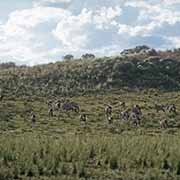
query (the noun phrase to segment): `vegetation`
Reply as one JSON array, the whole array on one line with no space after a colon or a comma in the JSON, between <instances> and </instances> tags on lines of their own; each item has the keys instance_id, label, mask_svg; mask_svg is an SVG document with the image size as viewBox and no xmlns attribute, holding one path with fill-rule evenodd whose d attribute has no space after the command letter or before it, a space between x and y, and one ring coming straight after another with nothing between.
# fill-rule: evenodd
<instances>
[{"instance_id":1,"label":"vegetation","mask_svg":"<svg viewBox=\"0 0 180 180\"><path fill-rule=\"evenodd\" d=\"M75 137L71 136L70 137L66 136L55 139L51 137L35 135L30 133L20 137L7 137L1 138L0 143L1 144L0 149L1 158L0 167L0 178L5 180L10 179L22 179L26 177L34 179L103 179L125 179L129 180L144 179L168 179L179 178L179 166L180 162L179 160L180 152L179 148L180 142L178 137L168 136L160 136L132 135L126 135L106 137L103 136L94 138L88 136L84 137L80 136Z\"/></svg>"},{"instance_id":2,"label":"vegetation","mask_svg":"<svg viewBox=\"0 0 180 180\"><path fill-rule=\"evenodd\" d=\"M179 140L180 136L179 130L180 126L180 103L179 82L180 62L178 56L179 51L156 52L156 56L150 56L147 47L148 52L139 50L139 46L136 53L132 51L128 54L115 57L93 58L74 60L70 61L66 60L52 64L31 67L17 66L10 63L8 66L0 66L0 142L0 180L6 180L19 179L23 180L30 179L35 180L44 179L95 180L150 180L154 179L159 180L171 180L180 179L180 152L179 148L180 144ZM87 113L87 123L81 123L78 112L66 112L62 110L56 110L53 117L48 116L48 108L47 101L51 100L54 102L63 96L80 105L80 113ZM143 115L140 127L136 127L130 122L123 121L119 116L120 112L124 109L120 106L120 102L125 102L128 109L137 103L142 109ZM161 112L157 113L154 107L155 103L162 104L175 104L177 108L177 113ZM104 108L107 103L113 106L113 123L109 125L104 113ZM159 121L167 118L169 128L165 129L160 128ZM33 125L31 121L31 111L36 115L36 121Z\"/></svg>"},{"instance_id":3,"label":"vegetation","mask_svg":"<svg viewBox=\"0 0 180 180\"><path fill-rule=\"evenodd\" d=\"M84 59L94 59L95 57L95 55L94 54L86 53L87 54L83 54L81 58Z\"/></svg>"},{"instance_id":4,"label":"vegetation","mask_svg":"<svg viewBox=\"0 0 180 180\"><path fill-rule=\"evenodd\" d=\"M179 135L180 116L179 112L180 106L180 94L177 92L163 92L151 89L147 90L134 92L120 91L114 91L96 94L76 96L69 99L79 103L82 111L88 113L88 119L87 124L82 124L79 120L79 114L72 112L68 114L62 111L56 111L54 117L48 117L48 108L46 102L49 99L42 97L27 98L23 97L13 99L9 98L4 98L0 105L1 118L0 125L0 131L1 135L0 142L0 179L27 179L25 178L39 179L127 179L131 180L136 179L179 179L179 160L180 155L179 146ZM132 124L119 119L118 113L122 110L119 106L119 101L126 101L128 108L137 103L142 107L143 115L142 122L140 127L136 127ZM160 112L156 113L154 106L155 101L163 103L176 103L178 111L178 115ZM108 124L104 114L104 105L108 103L112 104L114 109L113 118L114 116L113 124ZM158 121L164 118L168 119L169 128L165 129L160 129ZM37 121L35 125L31 124L30 113L32 109L37 117Z\"/></svg>"},{"instance_id":5,"label":"vegetation","mask_svg":"<svg viewBox=\"0 0 180 180\"><path fill-rule=\"evenodd\" d=\"M114 57L108 57L92 59L85 61L83 59L59 62L52 64L29 67L19 67L5 68L0 71L0 86L7 96L31 96L36 95L40 96L59 95L76 95L90 92L96 92L100 90L109 90L127 88L131 89L140 88L154 88L164 90L179 90L180 86L180 61L176 57L170 56L171 58L164 52L165 56L164 58L163 52L159 52L159 56L150 56L146 53L142 54L120 56Z\"/></svg>"},{"instance_id":6,"label":"vegetation","mask_svg":"<svg viewBox=\"0 0 180 180\"><path fill-rule=\"evenodd\" d=\"M74 56L70 54L68 54L63 57L65 61L66 60L73 60L74 58Z\"/></svg>"}]
</instances>

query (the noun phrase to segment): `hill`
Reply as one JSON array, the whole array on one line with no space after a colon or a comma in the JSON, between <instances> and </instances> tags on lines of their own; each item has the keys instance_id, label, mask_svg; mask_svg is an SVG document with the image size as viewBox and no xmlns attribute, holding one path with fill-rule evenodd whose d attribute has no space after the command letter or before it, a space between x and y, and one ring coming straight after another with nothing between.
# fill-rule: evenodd
<instances>
[{"instance_id":1,"label":"hill","mask_svg":"<svg viewBox=\"0 0 180 180\"><path fill-rule=\"evenodd\" d=\"M160 180L165 180L169 179L174 180L180 178L180 156L179 143L180 134L179 130L180 126L180 98L179 87L180 75L180 61L179 50L169 51L157 51L146 46L139 46L135 48L123 51L119 56L98 58L91 57L74 60L69 60L31 67L21 66L17 66L13 63L0 64L0 179L5 180L17 179L22 180L30 179L37 180L57 180L61 179L78 180L134 180L138 179L145 180L155 179ZM142 112L139 120L140 124L136 125L131 117L124 119L121 114L127 110L132 110L133 105L138 105ZM73 102L79 107L79 111L69 111L63 108L64 102ZM112 106L111 122L109 122L104 110L107 104ZM81 114L86 114L87 118L87 122L82 122L80 118ZM162 120L167 120L167 126L163 128L159 125ZM175 105L176 111L172 112L168 110L169 105ZM155 108L155 104L164 108L159 111ZM62 103L59 108L56 106L59 99ZM51 108L53 110L53 114L48 113Z\"/></svg>"},{"instance_id":2,"label":"hill","mask_svg":"<svg viewBox=\"0 0 180 180\"><path fill-rule=\"evenodd\" d=\"M31 67L22 66L20 67L16 66L12 63L0 65L0 86L5 95L18 96L26 95L30 96L35 95L41 96L54 95L73 95L102 90L124 89L138 89L155 88L163 90L176 90L180 89L180 59L179 57L180 53L178 50L170 51L157 51L146 46L139 46L133 49L126 50L118 56L89 59L83 59L69 60Z\"/></svg>"}]
</instances>

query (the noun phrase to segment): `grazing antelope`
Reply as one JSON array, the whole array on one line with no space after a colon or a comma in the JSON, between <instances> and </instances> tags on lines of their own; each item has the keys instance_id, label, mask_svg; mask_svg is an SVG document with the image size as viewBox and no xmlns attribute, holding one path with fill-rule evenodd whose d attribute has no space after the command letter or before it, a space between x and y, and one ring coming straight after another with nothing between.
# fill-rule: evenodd
<instances>
[{"instance_id":1,"label":"grazing antelope","mask_svg":"<svg viewBox=\"0 0 180 180\"><path fill-rule=\"evenodd\" d=\"M62 105L62 109L66 111L66 112L70 111L74 111L78 113L79 113L80 109L79 105L77 103L73 102L66 102Z\"/></svg>"},{"instance_id":2,"label":"grazing antelope","mask_svg":"<svg viewBox=\"0 0 180 180\"><path fill-rule=\"evenodd\" d=\"M66 102L66 104L65 102L62 106L62 110L67 111L65 112L69 111L72 111L73 109L73 108L70 104Z\"/></svg>"},{"instance_id":3,"label":"grazing antelope","mask_svg":"<svg viewBox=\"0 0 180 180\"><path fill-rule=\"evenodd\" d=\"M127 121L129 119L130 115L130 110L129 109L120 113L120 118L122 118L122 119Z\"/></svg>"},{"instance_id":4,"label":"grazing antelope","mask_svg":"<svg viewBox=\"0 0 180 180\"><path fill-rule=\"evenodd\" d=\"M165 128L163 129L168 128L168 123L166 119L162 120L159 121L160 127L161 128Z\"/></svg>"},{"instance_id":5,"label":"grazing antelope","mask_svg":"<svg viewBox=\"0 0 180 180\"><path fill-rule=\"evenodd\" d=\"M74 102L70 102L70 104L72 107L73 111L77 112L78 114L80 110L80 108L78 104Z\"/></svg>"}]
</instances>

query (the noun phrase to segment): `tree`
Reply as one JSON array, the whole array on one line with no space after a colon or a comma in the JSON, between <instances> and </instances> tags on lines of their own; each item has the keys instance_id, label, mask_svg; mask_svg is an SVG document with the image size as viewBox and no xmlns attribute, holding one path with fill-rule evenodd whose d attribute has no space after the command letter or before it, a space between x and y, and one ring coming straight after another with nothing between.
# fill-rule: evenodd
<instances>
[{"instance_id":1,"label":"tree","mask_svg":"<svg viewBox=\"0 0 180 180\"><path fill-rule=\"evenodd\" d=\"M70 54L68 54L64 56L63 59L66 60L73 60L74 58L74 56Z\"/></svg>"},{"instance_id":2,"label":"tree","mask_svg":"<svg viewBox=\"0 0 180 180\"><path fill-rule=\"evenodd\" d=\"M87 53L83 55L80 57L83 59L94 59L96 57L94 56L96 55Z\"/></svg>"},{"instance_id":3,"label":"tree","mask_svg":"<svg viewBox=\"0 0 180 180\"><path fill-rule=\"evenodd\" d=\"M8 62L6 63L1 63L0 66L1 70L2 69L15 68L16 66L17 65L13 62Z\"/></svg>"}]
</instances>

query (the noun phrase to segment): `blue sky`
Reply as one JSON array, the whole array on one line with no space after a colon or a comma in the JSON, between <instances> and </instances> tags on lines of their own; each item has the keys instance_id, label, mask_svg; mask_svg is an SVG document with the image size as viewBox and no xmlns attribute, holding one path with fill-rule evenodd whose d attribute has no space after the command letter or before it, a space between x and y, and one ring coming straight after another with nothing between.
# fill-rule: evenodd
<instances>
[{"instance_id":1,"label":"blue sky","mask_svg":"<svg viewBox=\"0 0 180 180\"><path fill-rule=\"evenodd\" d=\"M180 47L180 0L17 0L4 0L0 2L0 62L14 61L18 64L23 64L32 65L53 62L59 60L66 54L72 53L75 57L79 57L84 53L93 53L97 56L107 56L119 54L121 50L139 45L145 44L158 49L171 49Z\"/></svg>"}]
</instances>

